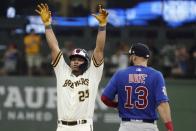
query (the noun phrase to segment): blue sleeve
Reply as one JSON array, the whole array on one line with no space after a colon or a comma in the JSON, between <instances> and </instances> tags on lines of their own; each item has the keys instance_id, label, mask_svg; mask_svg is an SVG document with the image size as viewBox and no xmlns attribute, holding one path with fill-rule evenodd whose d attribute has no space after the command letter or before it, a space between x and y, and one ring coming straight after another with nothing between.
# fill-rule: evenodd
<instances>
[{"instance_id":1,"label":"blue sleeve","mask_svg":"<svg viewBox=\"0 0 196 131\"><path fill-rule=\"evenodd\" d=\"M112 77L106 86L104 90L102 95L106 96L111 100L113 100L114 99L116 94L117 94L117 89L118 85L117 87L118 81L118 72L116 72Z\"/></svg>"},{"instance_id":2,"label":"blue sleeve","mask_svg":"<svg viewBox=\"0 0 196 131\"><path fill-rule=\"evenodd\" d=\"M166 88L165 85L165 81L162 74L160 72L154 77L156 77L155 80L155 86L154 84L155 88L155 95L156 103L157 107L161 102L163 102L169 101L167 94Z\"/></svg>"}]
</instances>

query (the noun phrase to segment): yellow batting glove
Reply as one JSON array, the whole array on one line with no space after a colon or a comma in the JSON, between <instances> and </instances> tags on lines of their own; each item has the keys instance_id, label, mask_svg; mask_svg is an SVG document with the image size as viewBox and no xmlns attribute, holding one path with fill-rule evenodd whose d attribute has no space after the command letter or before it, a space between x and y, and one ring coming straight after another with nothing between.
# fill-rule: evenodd
<instances>
[{"instance_id":1,"label":"yellow batting glove","mask_svg":"<svg viewBox=\"0 0 196 131\"><path fill-rule=\"evenodd\" d=\"M98 21L100 26L105 26L107 23L107 19L108 13L104 8L103 10L102 5L98 5L99 12L96 16L96 14L92 14Z\"/></svg>"},{"instance_id":2,"label":"yellow batting glove","mask_svg":"<svg viewBox=\"0 0 196 131\"><path fill-rule=\"evenodd\" d=\"M50 12L49 8L47 4L40 3L42 4L38 4L37 6L37 9L35 11L41 16L42 22L43 22L45 26L47 26L51 24L51 10Z\"/></svg>"}]
</instances>

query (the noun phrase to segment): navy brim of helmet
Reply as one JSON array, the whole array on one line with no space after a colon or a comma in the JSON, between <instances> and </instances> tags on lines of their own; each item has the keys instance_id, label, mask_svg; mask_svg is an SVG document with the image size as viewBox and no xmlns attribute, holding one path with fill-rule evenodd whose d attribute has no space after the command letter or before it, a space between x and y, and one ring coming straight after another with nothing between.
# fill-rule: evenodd
<instances>
[{"instance_id":1,"label":"navy brim of helmet","mask_svg":"<svg viewBox=\"0 0 196 131\"><path fill-rule=\"evenodd\" d=\"M86 58L80 55L71 55L70 57L69 55L70 62L71 60L71 59L76 57L81 58L82 58L87 61Z\"/></svg>"}]
</instances>

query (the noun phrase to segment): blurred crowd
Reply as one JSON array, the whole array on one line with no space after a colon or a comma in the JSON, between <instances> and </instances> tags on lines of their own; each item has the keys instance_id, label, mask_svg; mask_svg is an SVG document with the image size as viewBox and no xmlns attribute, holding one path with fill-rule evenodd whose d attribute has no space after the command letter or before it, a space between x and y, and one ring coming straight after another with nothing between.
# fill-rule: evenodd
<instances>
[{"instance_id":1,"label":"blurred crowd","mask_svg":"<svg viewBox=\"0 0 196 131\"><path fill-rule=\"evenodd\" d=\"M99 0L101 1L93 0L59 0L50 0L49 4L50 3L54 10L56 10L56 15L63 16L86 16L92 13L95 13L97 9L97 5L100 4L107 8L129 8L133 6L138 3L138 0L132 0L130 3L130 0L122 0L118 1L110 0ZM139 2L146 1L144 0L140 0Z\"/></svg>"},{"instance_id":2,"label":"blurred crowd","mask_svg":"<svg viewBox=\"0 0 196 131\"><path fill-rule=\"evenodd\" d=\"M43 35L36 34L32 29L29 34L21 35L22 38L8 36L10 39L8 43L4 43L6 40L1 39L0 50L0 76L12 75L39 76L49 76L53 75L53 70L50 64L51 60L50 56L45 39ZM152 55L148 64L153 67L162 71L165 77L172 78L179 77L196 78L196 43L192 39L193 43L189 44L185 42L173 41L169 41L163 44L158 43L147 38L147 40L143 42L148 45L152 51ZM54 16L86 16L97 11L97 4L103 4L104 7L109 8L130 8L134 6L138 3L138 0L132 0L130 3L130 0L99 0L101 1L93 0L47 0L49 1L42 0L38 1L26 0L12 0L8 1L2 1L0 11L5 13L7 6L13 6L16 8L17 14L24 15L34 15L36 14L34 10L38 3L43 3L47 2ZM105 61L104 76L109 77L117 70L125 68L129 65L129 57L124 53L127 53L131 45L130 41L132 41L130 37L129 42L121 40L115 42L109 41L106 46L109 45L113 45L110 49L106 49L105 54L106 56ZM76 47L78 47L75 42L71 40L67 40L62 42L62 50L65 58L68 63L68 57L71 51ZM0 34L2 37L6 35L8 31L0 31ZM89 54L92 54L92 50L89 48ZM14 38L22 39L22 41L17 40ZM139 2L146 1L144 0L140 0ZM140 37L140 34L135 33ZM115 34L114 32L111 34Z\"/></svg>"},{"instance_id":3,"label":"blurred crowd","mask_svg":"<svg viewBox=\"0 0 196 131\"><path fill-rule=\"evenodd\" d=\"M196 44L194 43L188 46L184 43L169 43L164 45L160 48L156 47L155 44L157 44L152 42L154 41L150 41L145 43L146 44L150 47L151 53L151 57L148 64L152 67L161 71L166 78L195 78L196 76ZM129 66L129 59L127 55L124 54L128 52L128 51L130 47L129 43L125 43L121 42L116 49L116 51L105 61L106 65L106 76L111 76L115 71L119 69L123 69ZM173 41L172 41L170 42L175 42Z\"/></svg>"},{"instance_id":4,"label":"blurred crowd","mask_svg":"<svg viewBox=\"0 0 196 131\"><path fill-rule=\"evenodd\" d=\"M101 4L108 8L129 8L133 6L139 2L146 1L144 0L139 0L141 1L135 0L126 0L122 0L118 1L112 0L98 0L100 1L94 0L41 0L37 1L31 0L11 0L7 1L2 1L0 7L0 12L3 12L5 13L7 7L12 6L16 9L17 14L19 14L23 16L26 15L34 15L35 13L34 9L38 3L47 3L49 6L53 14L53 15L62 16L70 16L68 17L75 16L86 16L92 13L95 13L97 8L97 4Z\"/></svg>"},{"instance_id":5,"label":"blurred crowd","mask_svg":"<svg viewBox=\"0 0 196 131\"><path fill-rule=\"evenodd\" d=\"M43 54L43 50L46 48L42 45L48 46L40 34L36 34L32 29L31 32L23 37L23 46L22 50L18 48L17 43L13 42L9 43L6 48L0 50L2 54L0 57L0 76L7 76L5 75L14 76L23 76L21 75L30 76L50 76L54 74L51 64L51 60L50 56L49 51L45 54ZM183 43L175 43L175 41L172 41L159 47L157 47L155 42L151 41L147 41L146 44L150 47L152 55L149 62L149 66L151 66L162 71L165 77L170 78L174 78L178 77L185 78L196 78L196 43L189 44ZM129 59L127 55L129 49L131 45L129 42L124 41L120 41L115 43L107 43L107 45L114 44L113 50L109 49L110 53L106 50L105 56L106 55L105 61L104 76L107 77L111 77L113 73L117 70L126 68L129 64ZM65 60L69 63L68 57L73 49L77 47L75 43L70 40L68 40L63 43L63 47L61 49L63 52ZM92 50L89 49L89 54L92 55Z\"/></svg>"}]
</instances>

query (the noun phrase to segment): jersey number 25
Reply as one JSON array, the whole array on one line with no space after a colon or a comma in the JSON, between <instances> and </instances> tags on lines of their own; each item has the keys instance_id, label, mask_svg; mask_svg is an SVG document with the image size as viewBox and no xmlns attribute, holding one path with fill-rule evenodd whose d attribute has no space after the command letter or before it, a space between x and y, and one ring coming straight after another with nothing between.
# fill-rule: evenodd
<instances>
[{"instance_id":1,"label":"jersey number 25","mask_svg":"<svg viewBox=\"0 0 196 131\"><path fill-rule=\"evenodd\" d=\"M124 105L124 107L129 109L133 109L134 107L138 109L145 109L147 107L148 103L148 89L144 86L139 86L133 90L132 86L125 86L126 97L126 101ZM133 102L132 100L132 96L133 92L136 96L136 98Z\"/></svg>"},{"instance_id":2,"label":"jersey number 25","mask_svg":"<svg viewBox=\"0 0 196 131\"><path fill-rule=\"evenodd\" d=\"M87 98L89 97L89 90L88 89L84 91L80 91L78 92L79 96L79 101L82 102Z\"/></svg>"}]
</instances>

